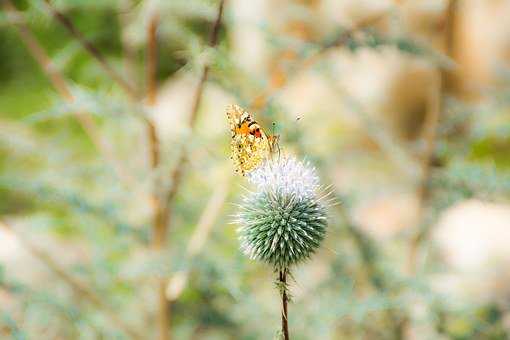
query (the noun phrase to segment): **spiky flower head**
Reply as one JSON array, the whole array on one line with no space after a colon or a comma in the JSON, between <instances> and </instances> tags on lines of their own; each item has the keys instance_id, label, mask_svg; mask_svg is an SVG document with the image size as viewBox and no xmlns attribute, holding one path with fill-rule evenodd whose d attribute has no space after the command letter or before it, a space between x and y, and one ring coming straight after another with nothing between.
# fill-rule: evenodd
<instances>
[{"instance_id":1,"label":"spiky flower head","mask_svg":"<svg viewBox=\"0 0 510 340\"><path fill-rule=\"evenodd\" d=\"M255 189L243 198L236 221L239 225L238 232L242 251L251 258L268 263L276 269L286 269L310 257L318 248L325 235L327 220L326 205L320 189L318 177L314 168L305 162L301 162L291 157L283 157L273 160L268 160L265 164L248 174L248 179Z\"/></svg>"}]
</instances>

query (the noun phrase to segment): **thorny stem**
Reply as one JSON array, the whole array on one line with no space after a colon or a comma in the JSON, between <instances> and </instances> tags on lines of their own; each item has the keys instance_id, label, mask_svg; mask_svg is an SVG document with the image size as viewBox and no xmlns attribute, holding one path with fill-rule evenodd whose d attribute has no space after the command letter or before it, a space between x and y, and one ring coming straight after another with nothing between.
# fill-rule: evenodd
<instances>
[{"instance_id":1,"label":"thorny stem","mask_svg":"<svg viewBox=\"0 0 510 340\"><path fill-rule=\"evenodd\" d=\"M288 306L287 283L287 269L279 270L279 282L281 286L282 309L281 316L282 330L283 340L289 340L288 321Z\"/></svg>"}]
</instances>

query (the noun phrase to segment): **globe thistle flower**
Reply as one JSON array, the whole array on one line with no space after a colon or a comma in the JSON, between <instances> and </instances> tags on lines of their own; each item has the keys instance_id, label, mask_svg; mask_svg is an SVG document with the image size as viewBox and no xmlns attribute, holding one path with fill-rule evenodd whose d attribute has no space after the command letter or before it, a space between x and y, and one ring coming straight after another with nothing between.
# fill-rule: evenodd
<instances>
[{"instance_id":1,"label":"globe thistle flower","mask_svg":"<svg viewBox=\"0 0 510 340\"><path fill-rule=\"evenodd\" d=\"M321 195L321 189L315 169L306 162L301 162L291 157L281 158L269 161L247 175L248 179L255 189L243 198L236 221L239 226L238 231L242 251L251 258L265 262L273 266L276 270L285 271L292 266L309 258L319 247L325 235L327 224L326 204L323 199L328 195Z\"/></svg>"}]
</instances>

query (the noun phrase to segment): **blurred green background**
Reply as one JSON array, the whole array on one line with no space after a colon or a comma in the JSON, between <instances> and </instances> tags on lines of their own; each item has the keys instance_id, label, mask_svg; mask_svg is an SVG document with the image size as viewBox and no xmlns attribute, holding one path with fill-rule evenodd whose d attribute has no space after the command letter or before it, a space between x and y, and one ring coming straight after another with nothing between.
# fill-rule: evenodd
<instances>
[{"instance_id":1,"label":"blurred green background","mask_svg":"<svg viewBox=\"0 0 510 340\"><path fill-rule=\"evenodd\" d=\"M266 265L254 262L241 255L232 218L247 182L233 173L225 108L234 102L251 111L267 132L279 134L281 151L308 160L317 168L323 185L329 185L337 204L330 207L329 230L322 249L307 263L292 270L289 326L292 339L508 339L510 335L510 47L510 1L448 0L421 1L291 0L218 1L214 0L133 1L129 0L2 0L0 12L0 339L271 339L279 336L280 304L274 273Z\"/></svg>"}]
</instances>

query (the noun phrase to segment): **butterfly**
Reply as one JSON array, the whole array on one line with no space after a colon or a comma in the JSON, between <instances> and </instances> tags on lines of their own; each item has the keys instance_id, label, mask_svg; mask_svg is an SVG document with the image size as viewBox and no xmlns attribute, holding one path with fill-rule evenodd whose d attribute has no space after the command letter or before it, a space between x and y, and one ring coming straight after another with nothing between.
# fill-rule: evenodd
<instances>
[{"instance_id":1,"label":"butterfly","mask_svg":"<svg viewBox=\"0 0 510 340\"><path fill-rule=\"evenodd\" d=\"M235 172L240 172L243 176L247 173L255 169L262 164L265 160L269 159L278 148L278 136L272 135L267 135L258 123L254 119L252 115L237 105L231 105L227 107L226 112L232 134L231 145L232 159L234 163Z\"/></svg>"}]
</instances>

